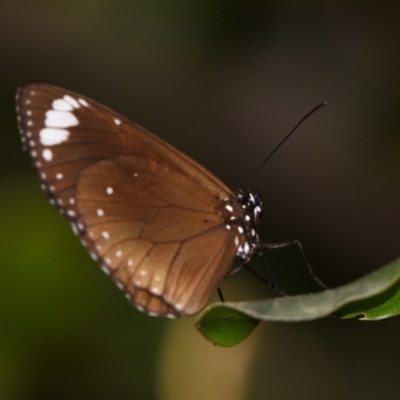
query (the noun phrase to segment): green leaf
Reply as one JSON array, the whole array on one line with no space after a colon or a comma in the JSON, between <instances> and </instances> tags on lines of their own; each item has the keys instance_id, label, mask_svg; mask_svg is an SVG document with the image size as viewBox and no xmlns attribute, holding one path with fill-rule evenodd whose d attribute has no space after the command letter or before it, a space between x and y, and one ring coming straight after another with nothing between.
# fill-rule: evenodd
<instances>
[{"instance_id":1,"label":"green leaf","mask_svg":"<svg viewBox=\"0 0 400 400\"><path fill-rule=\"evenodd\" d=\"M225 308L227 307L216 306L202 316L196 323L197 328L206 339L217 345L225 347L232 347L245 340L254 330L260 321L250 317L233 309Z\"/></svg>"},{"instance_id":2,"label":"green leaf","mask_svg":"<svg viewBox=\"0 0 400 400\"><path fill-rule=\"evenodd\" d=\"M255 329L257 320L272 321L303 321L312 320L332 315L342 318L349 318L361 315L363 319L381 319L400 314L400 258L390 264L376 271L353 282L334 289L330 289L314 294L310 294L256 301L232 303L220 303L209 306L200 317L196 325L202 334L209 340L221 346L232 346L247 338ZM231 313L226 312L229 309Z\"/></svg>"},{"instance_id":3,"label":"green leaf","mask_svg":"<svg viewBox=\"0 0 400 400\"><path fill-rule=\"evenodd\" d=\"M344 306L333 314L336 316L342 318L351 318L359 316L359 319L366 320L377 320L386 318L400 314L400 281L395 283L395 284L376 296L362 300L356 301Z\"/></svg>"}]
</instances>

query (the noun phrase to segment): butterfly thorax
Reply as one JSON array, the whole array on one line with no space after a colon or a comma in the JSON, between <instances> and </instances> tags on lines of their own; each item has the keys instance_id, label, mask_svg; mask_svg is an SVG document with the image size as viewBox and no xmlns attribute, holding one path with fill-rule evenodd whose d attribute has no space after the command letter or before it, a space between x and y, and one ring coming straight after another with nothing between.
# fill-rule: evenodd
<instances>
[{"instance_id":1,"label":"butterfly thorax","mask_svg":"<svg viewBox=\"0 0 400 400\"><path fill-rule=\"evenodd\" d=\"M225 200L225 218L226 228L229 230L236 231L235 243L237 247L237 251L236 255L243 260L250 260L259 243L259 238L257 234L257 227L259 219L261 215L262 200L259 192L255 190L251 190L247 192L243 192L241 189L236 192L236 198L232 198Z\"/></svg>"}]
</instances>

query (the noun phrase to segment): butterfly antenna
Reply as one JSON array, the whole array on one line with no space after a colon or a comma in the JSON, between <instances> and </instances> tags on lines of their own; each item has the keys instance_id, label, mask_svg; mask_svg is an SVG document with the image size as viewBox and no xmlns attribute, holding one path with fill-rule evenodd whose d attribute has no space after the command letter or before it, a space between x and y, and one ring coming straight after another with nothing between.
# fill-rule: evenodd
<instances>
[{"instance_id":1,"label":"butterfly antenna","mask_svg":"<svg viewBox=\"0 0 400 400\"><path fill-rule=\"evenodd\" d=\"M250 186L253 181L260 171L264 166L266 163L272 156L286 141L296 130L304 121L319 109L327 105L327 102L322 102L315 107L304 116L296 125L287 135L274 149L266 158L262 163L253 176L250 180L248 185L248 189L250 189Z\"/></svg>"}]
</instances>

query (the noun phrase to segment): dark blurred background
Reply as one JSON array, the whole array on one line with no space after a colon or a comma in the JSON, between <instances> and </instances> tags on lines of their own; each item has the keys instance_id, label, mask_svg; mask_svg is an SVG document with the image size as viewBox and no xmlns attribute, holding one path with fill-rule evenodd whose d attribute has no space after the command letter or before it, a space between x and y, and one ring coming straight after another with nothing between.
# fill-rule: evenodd
<instances>
[{"instance_id":1,"label":"dark blurred background","mask_svg":"<svg viewBox=\"0 0 400 400\"><path fill-rule=\"evenodd\" d=\"M172 322L148 317L136 311L89 257L69 229L69 224L47 203L20 143L14 108L15 89L26 80L37 79L52 82L98 100L159 135L206 166L233 189L245 188L260 163L302 116L324 99L330 104L308 119L262 171L252 185L264 194L264 215L259 232L265 242L300 238L317 274L330 286L341 285L378 268L399 256L400 222L400 38L398 1L259 1L253 0L209 1L118 1L96 0L65 1L3 0L0 4L0 123L2 136L0 152L0 400L71 399L240 399L394 399L400 391L398 342L400 317L377 322L326 320L293 324L264 323L248 341L233 349L220 349L203 340L194 329L194 317ZM265 254L279 286L291 294L319 290L307 274L296 248ZM222 284L228 300L263 298L268 290L243 271Z\"/></svg>"}]
</instances>

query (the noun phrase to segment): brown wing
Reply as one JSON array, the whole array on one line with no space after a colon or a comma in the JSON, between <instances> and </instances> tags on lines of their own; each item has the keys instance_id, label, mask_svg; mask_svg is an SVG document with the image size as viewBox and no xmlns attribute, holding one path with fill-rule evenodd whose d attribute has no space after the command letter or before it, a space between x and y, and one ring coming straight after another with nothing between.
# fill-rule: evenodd
<instances>
[{"instance_id":1,"label":"brown wing","mask_svg":"<svg viewBox=\"0 0 400 400\"><path fill-rule=\"evenodd\" d=\"M36 83L22 87L19 92L18 101L21 133L47 193L60 210L65 213L93 257L99 260L104 271L110 274L120 288L125 290L132 303L152 315L174 316L193 314L203 308L229 269L236 253L235 236L226 226L226 212L223 201L234 196L227 187L203 167L170 145L111 110L83 96L48 84Z\"/></svg>"}]
</instances>

